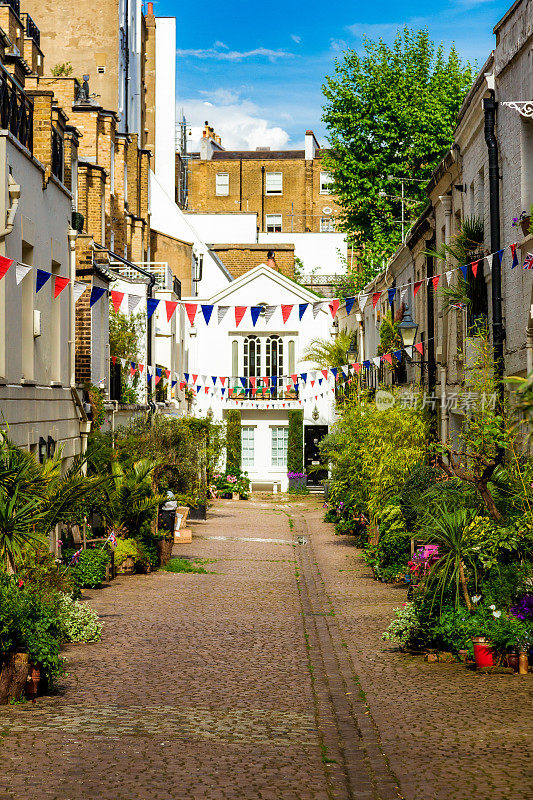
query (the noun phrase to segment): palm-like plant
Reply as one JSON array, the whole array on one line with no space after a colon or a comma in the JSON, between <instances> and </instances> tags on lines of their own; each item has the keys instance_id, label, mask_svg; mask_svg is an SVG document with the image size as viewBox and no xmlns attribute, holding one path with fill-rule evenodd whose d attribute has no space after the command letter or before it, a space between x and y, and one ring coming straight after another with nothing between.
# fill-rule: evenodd
<instances>
[{"instance_id":1,"label":"palm-like plant","mask_svg":"<svg viewBox=\"0 0 533 800\"><path fill-rule=\"evenodd\" d=\"M477 577L475 561L475 544L468 535L468 528L476 514L476 509L458 508L452 509L445 505L437 505L433 514L425 518L422 525L421 533L429 541L438 545L439 560L435 564L429 574L428 583L437 582L437 593L440 589L441 607L446 588L455 586L455 603L459 605L459 596L461 591L468 610L472 612L473 608L468 589L466 570L471 569Z\"/></svg>"},{"instance_id":2,"label":"palm-like plant","mask_svg":"<svg viewBox=\"0 0 533 800\"><path fill-rule=\"evenodd\" d=\"M0 561L6 565L8 572L14 573L16 569L16 564L21 561L25 547L31 543L38 546L44 544L45 538L43 534L37 530L35 526L42 518L40 511L40 503L38 499L26 500L20 499L18 487L10 497L3 492L0 493Z\"/></svg>"},{"instance_id":3,"label":"palm-like plant","mask_svg":"<svg viewBox=\"0 0 533 800\"><path fill-rule=\"evenodd\" d=\"M155 461L146 458L135 462L127 469L117 461L112 462L110 480L104 487L104 497L100 510L107 532L118 537L139 529L140 519L155 511L160 504L165 501L166 496L154 493L152 485L152 475L159 463Z\"/></svg>"},{"instance_id":4,"label":"palm-like plant","mask_svg":"<svg viewBox=\"0 0 533 800\"><path fill-rule=\"evenodd\" d=\"M326 339L316 338L312 340L303 354L303 360L313 362L318 366L322 368L329 367L335 367L339 368L347 363L347 354L350 348L352 342L353 336L346 331L340 331L336 337L331 339Z\"/></svg>"}]
</instances>

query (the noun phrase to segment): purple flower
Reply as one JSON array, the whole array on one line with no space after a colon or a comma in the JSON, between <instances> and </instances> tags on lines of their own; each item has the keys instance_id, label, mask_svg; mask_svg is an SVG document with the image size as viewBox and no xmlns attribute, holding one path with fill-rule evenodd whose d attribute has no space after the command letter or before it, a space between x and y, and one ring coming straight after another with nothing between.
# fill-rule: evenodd
<instances>
[{"instance_id":1,"label":"purple flower","mask_svg":"<svg viewBox=\"0 0 533 800\"><path fill-rule=\"evenodd\" d=\"M525 594L517 604L510 609L512 615L522 620L526 620L533 619L533 594Z\"/></svg>"}]
</instances>

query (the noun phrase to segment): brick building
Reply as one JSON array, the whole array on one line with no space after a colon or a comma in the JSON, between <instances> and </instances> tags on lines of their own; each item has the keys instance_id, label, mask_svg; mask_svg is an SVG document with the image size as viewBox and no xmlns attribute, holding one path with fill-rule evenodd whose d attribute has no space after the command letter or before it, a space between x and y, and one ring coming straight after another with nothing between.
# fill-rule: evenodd
<instances>
[{"instance_id":1,"label":"brick building","mask_svg":"<svg viewBox=\"0 0 533 800\"><path fill-rule=\"evenodd\" d=\"M255 151L228 151L223 148L220 139L206 121L200 151L192 155L188 162L188 210L195 212L253 212L257 214L259 233L272 233L332 232L340 209L336 198L330 191L331 178L323 164L324 151L319 145L312 131L305 132L305 150L272 151L267 148L259 148Z\"/></svg>"}]
</instances>

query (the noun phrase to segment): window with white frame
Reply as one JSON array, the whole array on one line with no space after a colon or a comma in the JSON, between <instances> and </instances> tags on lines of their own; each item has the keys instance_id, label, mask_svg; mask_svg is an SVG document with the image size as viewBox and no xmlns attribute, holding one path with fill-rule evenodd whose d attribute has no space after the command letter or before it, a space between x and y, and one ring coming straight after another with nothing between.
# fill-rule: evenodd
<instances>
[{"instance_id":1,"label":"window with white frame","mask_svg":"<svg viewBox=\"0 0 533 800\"><path fill-rule=\"evenodd\" d=\"M333 178L329 172L325 171L320 171L320 194L330 194L332 190L331 187L333 183Z\"/></svg>"},{"instance_id":2,"label":"window with white frame","mask_svg":"<svg viewBox=\"0 0 533 800\"><path fill-rule=\"evenodd\" d=\"M281 195L283 191L283 172L266 172L265 177L265 193L268 195Z\"/></svg>"},{"instance_id":3,"label":"window with white frame","mask_svg":"<svg viewBox=\"0 0 533 800\"><path fill-rule=\"evenodd\" d=\"M274 376L278 379L274 387L271 381L270 395L273 399L277 398L279 392L281 388L281 379L283 372L283 340L279 335L275 334L268 337L266 341L266 374L270 379Z\"/></svg>"},{"instance_id":4,"label":"window with white frame","mask_svg":"<svg viewBox=\"0 0 533 800\"><path fill-rule=\"evenodd\" d=\"M266 214L266 231L271 233L276 232L282 232L282 214Z\"/></svg>"},{"instance_id":5,"label":"window with white frame","mask_svg":"<svg viewBox=\"0 0 533 800\"><path fill-rule=\"evenodd\" d=\"M226 172L216 173L216 196L229 196L229 173Z\"/></svg>"},{"instance_id":6,"label":"window with white frame","mask_svg":"<svg viewBox=\"0 0 533 800\"><path fill-rule=\"evenodd\" d=\"M288 436L288 427L272 427L272 466L285 467L287 466Z\"/></svg>"},{"instance_id":7,"label":"window with white frame","mask_svg":"<svg viewBox=\"0 0 533 800\"><path fill-rule=\"evenodd\" d=\"M259 378L261 371L261 350L260 339L255 335L250 335L245 338L244 343L243 365L244 373L244 377L248 379L246 388L254 388L250 378Z\"/></svg>"},{"instance_id":8,"label":"window with white frame","mask_svg":"<svg viewBox=\"0 0 533 800\"><path fill-rule=\"evenodd\" d=\"M321 217L320 222L320 232L332 232L335 230L334 219L331 217Z\"/></svg>"},{"instance_id":9,"label":"window with white frame","mask_svg":"<svg viewBox=\"0 0 533 800\"><path fill-rule=\"evenodd\" d=\"M242 467L254 467L254 437L255 427L242 426L241 431L241 461Z\"/></svg>"}]
</instances>

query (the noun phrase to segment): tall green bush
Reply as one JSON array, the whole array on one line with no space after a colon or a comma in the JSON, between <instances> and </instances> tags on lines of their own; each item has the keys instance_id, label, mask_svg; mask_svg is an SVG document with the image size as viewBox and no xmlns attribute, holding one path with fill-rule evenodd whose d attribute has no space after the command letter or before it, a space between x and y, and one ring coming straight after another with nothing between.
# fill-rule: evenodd
<instances>
[{"instance_id":1,"label":"tall green bush","mask_svg":"<svg viewBox=\"0 0 533 800\"><path fill-rule=\"evenodd\" d=\"M288 472L295 472L299 473L303 472L303 411L299 410L290 410L288 413L288 443L287 466Z\"/></svg>"},{"instance_id":2,"label":"tall green bush","mask_svg":"<svg viewBox=\"0 0 533 800\"><path fill-rule=\"evenodd\" d=\"M240 470L241 466L241 414L239 410L229 410L227 414L226 423L226 471L231 472L234 470Z\"/></svg>"}]
</instances>

